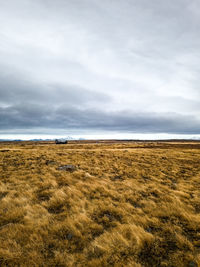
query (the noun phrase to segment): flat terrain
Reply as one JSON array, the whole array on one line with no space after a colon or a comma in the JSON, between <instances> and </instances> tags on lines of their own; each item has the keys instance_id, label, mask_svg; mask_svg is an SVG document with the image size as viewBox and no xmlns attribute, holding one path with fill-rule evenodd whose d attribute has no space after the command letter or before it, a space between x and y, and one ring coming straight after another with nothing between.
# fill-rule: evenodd
<instances>
[{"instance_id":1,"label":"flat terrain","mask_svg":"<svg viewBox=\"0 0 200 267\"><path fill-rule=\"evenodd\" d=\"M104 142L74 142L64 145L59 145L49 142L8 142L0 143L0 266L81 266L122 266L126 267L135 266L169 266L179 267L183 266L194 267L200 266L200 142Z\"/></svg>"}]
</instances>

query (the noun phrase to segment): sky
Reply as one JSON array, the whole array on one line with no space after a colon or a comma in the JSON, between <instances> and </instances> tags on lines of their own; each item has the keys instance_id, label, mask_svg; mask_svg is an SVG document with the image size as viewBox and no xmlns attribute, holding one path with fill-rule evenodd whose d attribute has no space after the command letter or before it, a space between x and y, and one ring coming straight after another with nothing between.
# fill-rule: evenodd
<instances>
[{"instance_id":1,"label":"sky","mask_svg":"<svg viewBox=\"0 0 200 267\"><path fill-rule=\"evenodd\" d=\"M0 0L0 138L33 138L63 137L67 136L93 138L178 138L200 138L200 130L200 0L171 0L167 1L155 0L17 0Z\"/></svg>"}]
</instances>

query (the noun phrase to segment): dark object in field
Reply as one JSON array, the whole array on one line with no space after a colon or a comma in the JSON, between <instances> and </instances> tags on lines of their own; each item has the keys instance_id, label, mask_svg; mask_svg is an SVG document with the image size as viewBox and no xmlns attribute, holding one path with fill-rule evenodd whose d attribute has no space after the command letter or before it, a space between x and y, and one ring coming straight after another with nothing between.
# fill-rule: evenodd
<instances>
[{"instance_id":1,"label":"dark object in field","mask_svg":"<svg viewBox=\"0 0 200 267\"><path fill-rule=\"evenodd\" d=\"M72 233L68 233L67 238L67 240L71 240L73 238L73 234Z\"/></svg>"},{"instance_id":2,"label":"dark object in field","mask_svg":"<svg viewBox=\"0 0 200 267\"><path fill-rule=\"evenodd\" d=\"M58 166L58 170L62 170L66 171L73 172L77 169L76 168L74 165L64 165L59 167Z\"/></svg>"},{"instance_id":3,"label":"dark object in field","mask_svg":"<svg viewBox=\"0 0 200 267\"><path fill-rule=\"evenodd\" d=\"M57 144L67 144L69 142L66 140L60 139L56 139L55 142Z\"/></svg>"},{"instance_id":4,"label":"dark object in field","mask_svg":"<svg viewBox=\"0 0 200 267\"><path fill-rule=\"evenodd\" d=\"M7 149L3 150L0 150L0 152L9 152L11 150L5 150Z\"/></svg>"}]
</instances>

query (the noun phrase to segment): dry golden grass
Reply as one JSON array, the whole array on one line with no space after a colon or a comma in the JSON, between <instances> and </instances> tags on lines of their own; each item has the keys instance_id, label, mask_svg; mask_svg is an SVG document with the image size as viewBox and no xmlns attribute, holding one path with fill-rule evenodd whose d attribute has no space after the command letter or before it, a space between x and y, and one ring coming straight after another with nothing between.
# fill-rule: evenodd
<instances>
[{"instance_id":1,"label":"dry golden grass","mask_svg":"<svg viewBox=\"0 0 200 267\"><path fill-rule=\"evenodd\" d=\"M184 266L193 267L200 266L200 143L130 143L72 143L65 145L56 145L52 143L44 143L22 142L20 143L0 143L0 266L100 266L138 266ZM67 171L59 170L58 166L69 164L76 166L76 171Z\"/></svg>"}]
</instances>

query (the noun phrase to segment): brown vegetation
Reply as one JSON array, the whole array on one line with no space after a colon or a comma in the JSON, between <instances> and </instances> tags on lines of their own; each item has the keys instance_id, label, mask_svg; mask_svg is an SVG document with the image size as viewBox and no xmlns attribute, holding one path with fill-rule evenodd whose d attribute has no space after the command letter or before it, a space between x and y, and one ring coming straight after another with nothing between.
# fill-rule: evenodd
<instances>
[{"instance_id":1,"label":"brown vegetation","mask_svg":"<svg viewBox=\"0 0 200 267\"><path fill-rule=\"evenodd\" d=\"M13 143L0 143L0 266L100 266L179 266L200 267L200 143L151 142L141 143L132 142L106 143L74 143L58 146L52 143L43 143L25 142ZM64 168L58 168L67 165L72 166Z\"/></svg>"}]
</instances>

